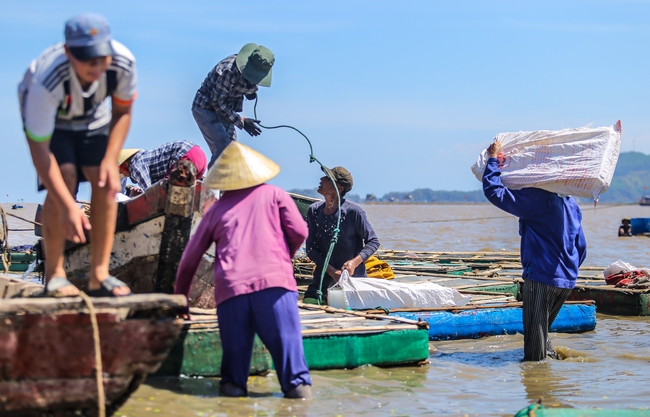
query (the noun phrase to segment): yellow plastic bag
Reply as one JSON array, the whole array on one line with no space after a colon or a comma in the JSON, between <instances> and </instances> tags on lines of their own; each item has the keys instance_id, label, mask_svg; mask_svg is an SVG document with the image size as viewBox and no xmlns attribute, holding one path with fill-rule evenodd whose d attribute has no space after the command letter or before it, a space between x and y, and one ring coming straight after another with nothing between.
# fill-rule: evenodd
<instances>
[{"instance_id":1,"label":"yellow plastic bag","mask_svg":"<svg viewBox=\"0 0 650 417\"><path fill-rule=\"evenodd\" d=\"M390 266L386 262L382 261L375 256L371 256L365 263L366 268L367 272L367 276L371 278L390 279L395 278L395 275Z\"/></svg>"}]
</instances>

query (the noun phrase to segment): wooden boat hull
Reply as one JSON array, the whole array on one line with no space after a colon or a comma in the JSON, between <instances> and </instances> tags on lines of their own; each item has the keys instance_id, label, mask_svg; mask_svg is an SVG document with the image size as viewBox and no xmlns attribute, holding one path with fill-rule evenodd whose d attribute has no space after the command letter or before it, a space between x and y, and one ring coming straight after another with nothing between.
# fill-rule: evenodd
<instances>
[{"instance_id":1,"label":"wooden boat hull","mask_svg":"<svg viewBox=\"0 0 650 417\"><path fill-rule=\"evenodd\" d=\"M488 308L458 309L450 311L408 311L393 312L389 315L415 320L422 320L429 323L429 340L452 340L518 333L523 334L523 321L521 305L502 308ZM568 333L579 333L594 330L596 326L596 307L592 304L564 304L550 329L551 332Z\"/></svg>"},{"instance_id":2,"label":"wooden boat hull","mask_svg":"<svg viewBox=\"0 0 650 417\"><path fill-rule=\"evenodd\" d=\"M114 243L112 248L109 267L110 273L128 284L134 293L173 292L173 283L180 258L187 242L198 226L203 216L216 200L215 194L201 182L186 186L174 185L166 179L155 184L138 197L118 204L118 213ZM69 245L65 251L64 266L68 279L81 289L85 288L90 274L90 265L92 242L81 245ZM36 214L39 222L40 212Z\"/></svg>"},{"instance_id":3,"label":"wooden boat hull","mask_svg":"<svg viewBox=\"0 0 650 417\"><path fill-rule=\"evenodd\" d=\"M4 417L56 415L60 416L97 415L98 388L95 377L95 357L92 326L89 313L80 297L70 298L17 298L0 300L0 414ZM148 373L155 372L169 352L181 330L182 320L175 319L177 309L185 304L184 297L154 294L115 298L93 298L98 323L106 407L108 416L118 408L141 383ZM0 290L6 294L19 294L17 290L5 290L11 286L21 285L3 278ZM33 293L40 287L33 285L27 285L28 292Z\"/></svg>"},{"instance_id":4,"label":"wooden boat hull","mask_svg":"<svg viewBox=\"0 0 650 417\"><path fill-rule=\"evenodd\" d=\"M307 213L309 206L316 202L321 201L320 199L293 193L288 193L292 198L296 204L301 214L306 221L307 217Z\"/></svg>"}]
</instances>

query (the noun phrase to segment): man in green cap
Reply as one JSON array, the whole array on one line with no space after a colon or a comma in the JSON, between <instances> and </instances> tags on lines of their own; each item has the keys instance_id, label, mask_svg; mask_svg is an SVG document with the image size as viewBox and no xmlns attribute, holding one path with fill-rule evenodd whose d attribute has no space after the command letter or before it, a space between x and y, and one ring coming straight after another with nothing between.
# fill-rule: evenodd
<instances>
[{"instance_id":1,"label":"man in green cap","mask_svg":"<svg viewBox=\"0 0 650 417\"><path fill-rule=\"evenodd\" d=\"M252 136L258 136L261 132L258 120L241 117L237 112L243 111L243 97L254 101L259 86L271 86L272 68L275 61L273 53L266 47L253 43L249 43L242 48L239 53L228 57L219 62L209 73L196 94L192 107L193 116L212 153L208 168L212 165L230 142L235 141L237 137L235 127L244 130Z\"/></svg>"}]
</instances>

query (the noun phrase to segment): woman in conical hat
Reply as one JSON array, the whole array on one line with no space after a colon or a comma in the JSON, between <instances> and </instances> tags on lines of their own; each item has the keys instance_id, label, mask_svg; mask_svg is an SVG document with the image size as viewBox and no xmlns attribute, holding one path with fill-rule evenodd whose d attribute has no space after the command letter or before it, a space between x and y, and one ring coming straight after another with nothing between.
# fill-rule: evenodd
<instances>
[{"instance_id":1,"label":"woman in conical hat","mask_svg":"<svg viewBox=\"0 0 650 417\"><path fill-rule=\"evenodd\" d=\"M205 180L208 187L223 191L222 196L206 214L186 247L177 272L175 293L189 296L192 281L203 255L214 242L215 246L214 276L215 294L223 351L221 374L220 393L227 396L247 396L247 382L253 345L253 337L256 332L271 354L283 393L289 398L311 398L311 381L303 350L301 329L297 306L297 290L291 259L308 234L307 226L294 202L284 190L266 183L281 171L277 164L258 152L233 140L210 168Z\"/></svg>"}]
</instances>

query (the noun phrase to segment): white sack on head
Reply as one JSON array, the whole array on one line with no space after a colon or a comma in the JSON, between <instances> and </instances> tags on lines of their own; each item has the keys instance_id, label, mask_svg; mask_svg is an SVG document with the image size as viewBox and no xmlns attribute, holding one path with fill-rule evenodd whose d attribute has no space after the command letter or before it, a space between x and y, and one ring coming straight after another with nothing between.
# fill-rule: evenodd
<instances>
[{"instance_id":1,"label":"white sack on head","mask_svg":"<svg viewBox=\"0 0 650 417\"><path fill-rule=\"evenodd\" d=\"M338 308L365 309L380 307L391 309L396 308L430 308L462 306L469 302L470 297L460 293L455 289L446 287L430 282L412 284L372 278L350 278L348 271L343 271L339 282L328 289L328 305Z\"/></svg>"},{"instance_id":2,"label":"white sack on head","mask_svg":"<svg viewBox=\"0 0 650 417\"><path fill-rule=\"evenodd\" d=\"M497 134L494 139L501 141L502 147L499 163L502 183L507 187L514 190L530 187L534 187L565 195L571 195L598 200L599 195L606 191L610 185L618 159L620 150L621 120L609 127L567 129L555 131L510 132ZM485 149L479 156L477 162L470 168L480 182L489 157Z\"/></svg>"}]
</instances>

